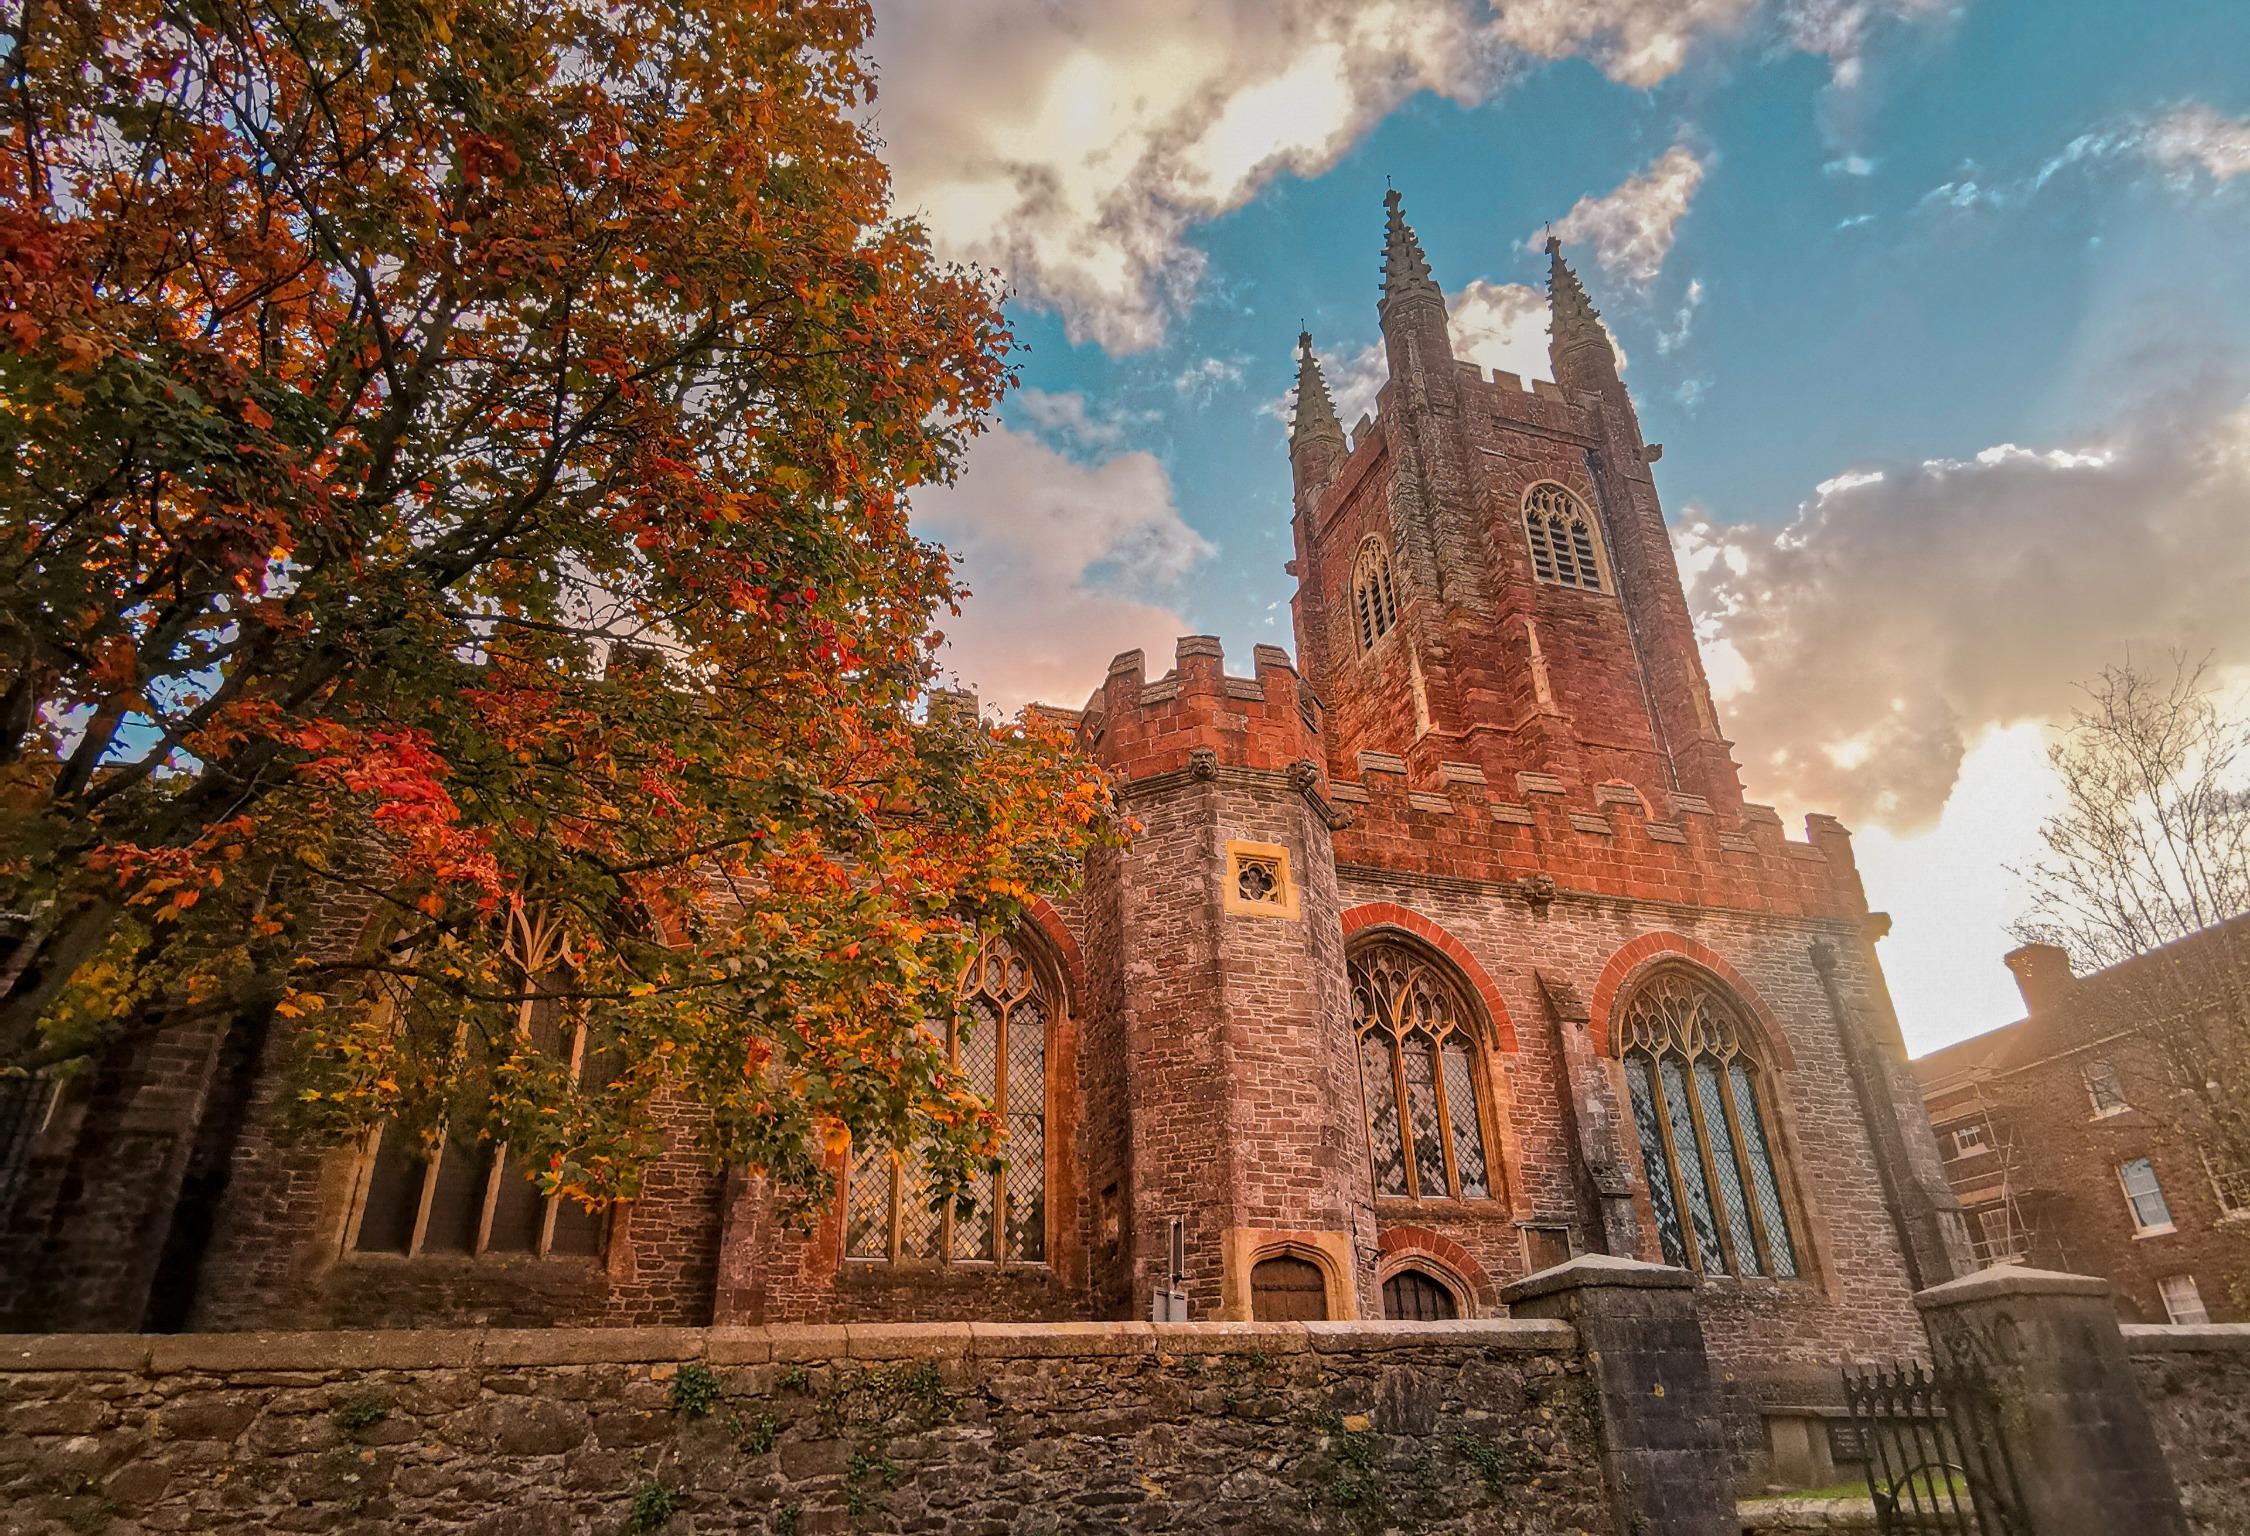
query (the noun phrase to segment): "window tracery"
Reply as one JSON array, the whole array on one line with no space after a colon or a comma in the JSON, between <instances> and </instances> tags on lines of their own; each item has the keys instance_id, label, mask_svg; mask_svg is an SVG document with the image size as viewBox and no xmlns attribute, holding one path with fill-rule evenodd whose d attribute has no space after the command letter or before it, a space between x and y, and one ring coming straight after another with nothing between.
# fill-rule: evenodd
<instances>
[{"instance_id":1,"label":"window tracery","mask_svg":"<svg viewBox=\"0 0 2250 1536\"><path fill-rule=\"evenodd\" d=\"M1800 1271L1770 1137L1763 1067L1750 1026L1716 988L1685 971L1664 971L1642 985L1620 1011L1617 1040L1664 1261L1708 1274L1794 1278Z\"/></svg>"},{"instance_id":2,"label":"window tracery","mask_svg":"<svg viewBox=\"0 0 2250 1536\"><path fill-rule=\"evenodd\" d=\"M1374 1185L1379 1198L1489 1199L1494 1191L1475 1079L1471 1014L1456 984L1431 961L1396 941L1378 941L1355 952L1349 966Z\"/></svg>"},{"instance_id":3,"label":"window tracery","mask_svg":"<svg viewBox=\"0 0 2250 1536\"><path fill-rule=\"evenodd\" d=\"M1002 1166L979 1173L966 1190L966 1205L937 1200L914 1149L899 1151L872 1141L853 1148L847 1175L845 1198L845 1252L848 1259L881 1261L1038 1263L1045 1261L1045 1079L1049 1001L1035 967L1009 939L996 937L985 944L965 970L948 1036L949 1052L975 1092L991 1103L1007 1130Z\"/></svg>"},{"instance_id":4,"label":"window tracery","mask_svg":"<svg viewBox=\"0 0 2250 1536\"><path fill-rule=\"evenodd\" d=\"M1353 607L1362 651L1369 649L1398 623L1399 605L1389 552L1379 537L1371 536L1362 543L1354 565L1353 580Z\"/></svg>"},{"instance_id":5,"label":"window tracery","mask_svg":"<svg viewBox=\"0 0 2250 1536\"><path fill-rule=\"evenodd\" d=\"M371 1135L349 1237L351 1250L364 1254L484 1256L597 1257L603 1249L608 1213L538 1189L528 1164L476 1129L441 1125L424 1137L397 1122L386 1122ZM468 1049L518 1050L525 1060L561 1067L572 1080L582 1084L601 1067L602 1054L592 1046L586 1012L565 1002L559 982L573 961L560 925L536 907L521 907L508 914L505 953L524 982L511 1041L471 1041L465 1022L460 1035ZM410 1002L410 989L393 979L383 1005L395 1016Z\"/></svg>"},{"instance_id":6,"label":"window tracery","mask_svg":"<svg viewBox=\"0 0 2250 1536\"><path fill-rule=\"evenodd\" d=\"M1524 522L1534 570L1540 581L1594 591L1605 590L1598 538L1593 517L1580 499L1560 484L1542 481L1527 492L1524 499Z\"/></svg>"}]
</instances>

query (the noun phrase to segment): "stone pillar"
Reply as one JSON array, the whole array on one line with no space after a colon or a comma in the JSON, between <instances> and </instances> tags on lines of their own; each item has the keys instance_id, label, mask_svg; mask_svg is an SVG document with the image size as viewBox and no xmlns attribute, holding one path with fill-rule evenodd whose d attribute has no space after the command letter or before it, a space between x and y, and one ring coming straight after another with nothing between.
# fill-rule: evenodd
<instances>
[{"instance_id":1,"label":"stone pillar","mask_svg":"<svg viewBox=\"0 0 2250 1536\"><path fill-rule=\"evenodd\" d=\"M2185 1536L2188 1529L2178 1493L2122 1337L2109 1284L2098 1278L2000 1266L1920 1292L1915 1299L1939 1360L1978 1359L1992 1378L2029 1529L2043 1536Z\"/></svg>"},{"instance_id":2,"label":"stone pillar","mask_svg":"<svg viewBox=\"0 0 2250 1536\"><path fill-rule=\"evenodd\" d=\"M1573 1323L1599 1395L1602 1426L1602 1466L1616 1530L1623 1536L1660 1532L1667 1536L1736 1536L1741 1527L1734 1500L1719 1397L1712 1380L1697 1309L1694 1277L1685 1270L1615 1257L1584 1255L1514 1282L1500 1293L1514 1317L1555 1318Z\"/></svg>"}]
</instances>

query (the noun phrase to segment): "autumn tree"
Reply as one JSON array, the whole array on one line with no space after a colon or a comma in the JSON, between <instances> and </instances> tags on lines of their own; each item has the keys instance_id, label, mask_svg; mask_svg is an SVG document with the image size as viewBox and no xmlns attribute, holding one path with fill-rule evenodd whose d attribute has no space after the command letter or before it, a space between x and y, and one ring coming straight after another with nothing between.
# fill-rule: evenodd
<instances>
[{"instance_id":1,"label":"autumn tree","mask_svg":"<svg viewBox=\"0 0 2250 1536\"><path fill-rule=\"evenodd\" d=\"M2114 664L2083 687L2085 701L2049 752L2063 802L2041 827L2041 857L2016 873L2029 890L2031 908L2016 928L2021 941L2059 944L2080 972L2126 966L2105 979L2116 1009L2136 1031L2140 1098L2200 1144L2217 1167L2250 1171L2250 924L2234 921L2250 911L2250 722L2218 699L2207 665L2175 654L2163 669Z\"/></svg>"},{"instance_id":2,"label":"autumn tree","mask_svg":"<svg viewBox=\"0 0 2250 1536\"><path fill-rule=\"evenodd\" d=\"M847 1131L929 1141L941 1174L994 1151L993 1119L950 1072L933 1031L970 944L1067 880L1112 816L1103 783L1034 721L1000 729L926 706L936 621L957 595L945 556L908 531L909 490L947 477L1008 381L1008 334L987 276L936 261L918 227L895 217L863 110L873 94L863 0L338 0L25 0L10 9L0 181L0 810L0 1066L50 1071L130 1048L157 1020L286 1033L300 1119L337 1136L388 1118L504 1137L568 1192L627 1195L653 1146L652 1098L699 1100L711 1149L810 1199ZM591 1028L585 1071L526 1026L534 997Z\"/></svg>"}]
</instances>

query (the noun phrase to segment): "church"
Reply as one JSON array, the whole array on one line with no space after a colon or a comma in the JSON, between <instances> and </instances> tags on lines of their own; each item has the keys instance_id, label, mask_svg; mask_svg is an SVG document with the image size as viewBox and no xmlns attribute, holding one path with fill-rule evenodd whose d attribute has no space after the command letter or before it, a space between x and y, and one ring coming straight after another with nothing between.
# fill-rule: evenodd
<instances>
[{"instance_id":1,"label":"church","mask_svg":"<svg viewBox=\"0 0 2250 1536\"><path fill-rule=\"evenodd\" d=\"M229 1329L934 1321L1446 1319L1497 1315L1508 1282L1581 1253L1633 1258L1693 1271L1712 1356L1770 1404L1827 1380L1839 1356L1915 1352L1913 1292L1964 1269L1967 1249L1875 956L1885 919L1868 911L1845 829L1816 814L1799 840L1744 793L1708 687L1641 431L1606 330L1558 245L1549 241L1552 382L1486 374L1452 354L1445 299L1394 191L1388 196L1379 313L1389 372L1374 413L1347 431L1301 336L1291 437L1296 657L1264 645L1233 671L1215 639L1183 637L1170 659L1121 654L1074 718L1078 746L1108 768L1136 835L1091 857L1078 890L986 947L963 981L957 1060L1006 1119L1008 1160L962 1204L933 1210L912 1157L869 1146L843 1156L841 1197L808 1233L777 1221L758 1179L710 1168L682 1134L634 1201L597 1216L547 1200L487 1148L303 1147L275 1132L276 1062L229 1040L184 1036L107 1067L13 1156L8 1321L13 1327Z\"/></svg>"}]
</instances>

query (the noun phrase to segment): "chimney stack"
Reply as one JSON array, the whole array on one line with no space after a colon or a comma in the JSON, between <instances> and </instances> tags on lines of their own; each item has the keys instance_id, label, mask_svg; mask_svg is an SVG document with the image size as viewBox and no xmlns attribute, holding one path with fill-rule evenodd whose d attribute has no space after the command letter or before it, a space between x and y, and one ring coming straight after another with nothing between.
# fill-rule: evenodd
<instances>
[{"instance_id":1,"label":"chimney stack","mask_svg":"<svg viewBox=\"0 0 2250 1536\"><path fill-rule=\"evenodd\" d=\"M2028 1013L2038 1015L2050 1011L2066 994L2074 980L2068 952L2060 946L2050 943L2028 943L2006 954L2004 962L2015 976Z\"/></svg>"}]
</instances>

